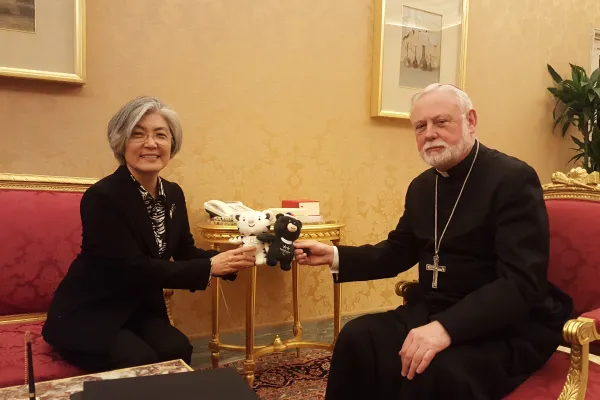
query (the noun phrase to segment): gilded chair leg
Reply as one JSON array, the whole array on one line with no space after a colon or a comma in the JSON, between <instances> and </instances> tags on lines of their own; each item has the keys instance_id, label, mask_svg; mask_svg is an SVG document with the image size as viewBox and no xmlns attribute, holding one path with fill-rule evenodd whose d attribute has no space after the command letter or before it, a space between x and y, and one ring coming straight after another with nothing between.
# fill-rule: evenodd
<instances>
[{"instance_id":1,"label":"gilded chair leg","mask_svg":"<svg viewBox=\"0 0 600 400\"><path fill-rule=\"evenodd\" d=\"M567 321L563 328L563 338L571 345L570 364L568 374L562 391L558 400L584 400L585 398L588 380L589 368L589 343L600 339L600 334L596 331L594 319L579 317L578 319L574 319Z\"/></svg>"},{"instance_id":2,"label":"gilded chair leg","mask_svg":"<svg viewBox=\"0 0 600 400\"><path fill-rule=\"evenodd\" d=\"M167 305L167 312L169 321L172 326L175 326L174 321L172 314L171 307L171 301L169 298L167 301L166 299Z\"/></svg>"},{"instance_id":3,"label":"gilded chair leg","mask_svg":"<svg viewBox=\"0 0 600 400\"><path fill-rule=\"evenodd\" d=\"M171 289L163 289L163 297L165 304L169 321L172 326L175 326L174 321L172 314L172 297L174 293L175 292Z\"/></svg>"},{"instance_id":4,"label":"gilded chair leg","mask_svg":"<svg viewBox=\"0 0 600 400\"><path fill-rule=\"evenodd\" d=\"M565 384L558 400L584 400L586 392L588 378L589 352L589 344L579 345L581 344L572 344L571 347L570 364L568 373Z\"/></svg>"}]
</instances>

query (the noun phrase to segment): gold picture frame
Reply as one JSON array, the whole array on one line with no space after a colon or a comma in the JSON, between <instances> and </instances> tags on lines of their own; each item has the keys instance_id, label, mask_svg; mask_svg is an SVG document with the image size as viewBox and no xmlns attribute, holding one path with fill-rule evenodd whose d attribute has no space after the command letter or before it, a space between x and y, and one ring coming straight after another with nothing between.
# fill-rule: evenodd
<instances>
[{"instance_id":1,"label":"gold picture frame","mask_svg":"<svg viewBox=\"0 0 600 400\"><path fill-rule=\"evenodd\" d=\"M2 52L0 52L0 76L63 82L84 85L86 80L85 0L54 0L50 1L40 0L0 0L0 37Z\"/></svg>"},{"instance_id":2,"label":"gold picture frame","mask_svg":"<svg viewBox=\"0 0 600 400\"><path fill-rule=\"evenodd\" d=\"M466 64L469 0L446 0L442 2L434 0L374 0L374 25L371 106L370 113L372 117L386 117L408 119L411 99L413 95L429 84L437 82L451 84L464 89L466 74Z\"/></svg>"}]
</instances>

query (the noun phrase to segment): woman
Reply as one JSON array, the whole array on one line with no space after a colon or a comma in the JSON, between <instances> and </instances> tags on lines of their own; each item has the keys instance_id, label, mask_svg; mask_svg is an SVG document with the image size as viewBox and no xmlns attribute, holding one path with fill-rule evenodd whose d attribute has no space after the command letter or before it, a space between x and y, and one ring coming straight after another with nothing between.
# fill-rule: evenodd
<instances>
[{"instance_id":1,"label":"woman","mask_svg":"<svg viewBox=\"0 0 600 400\"><path fill-rule=\"evenodd\" d=\"M190 230L184 194L178 185L159 177L161 171L181 148L182 130L177 114L155 98L141 97L133 100L121 108L108 124L108 141L120 165L116 171L90 187L83 195L80 208L83 229L81 250L54 295L42 333L45 339L69 362L87 371L103 371L181 358L189 364L193 348L186 336L170 324L162 294L162 288L198 290L206 289L213 275L234 280L238 271L254 265L254 248L239 248L221 253L196 248Z\"/></svg>"}]
</instances>

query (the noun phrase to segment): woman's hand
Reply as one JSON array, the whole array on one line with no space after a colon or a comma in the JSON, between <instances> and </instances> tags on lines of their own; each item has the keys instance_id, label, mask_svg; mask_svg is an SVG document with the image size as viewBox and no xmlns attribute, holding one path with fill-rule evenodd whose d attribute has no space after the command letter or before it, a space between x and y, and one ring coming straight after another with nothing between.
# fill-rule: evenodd
<instances>
[{"instance_id":1,"label":"woman's hand","mask_svg":"<svg viewBox=\"0 0 600 400\"><path fill-rule=\"evenodd\" d=\"M212 267L211 275L218 276L223 276L237 272L255 265L255 256L256 248L253 246L248 246L246 247L241 247L220 253L211 259Z\"/></svg>"}]
</instances>

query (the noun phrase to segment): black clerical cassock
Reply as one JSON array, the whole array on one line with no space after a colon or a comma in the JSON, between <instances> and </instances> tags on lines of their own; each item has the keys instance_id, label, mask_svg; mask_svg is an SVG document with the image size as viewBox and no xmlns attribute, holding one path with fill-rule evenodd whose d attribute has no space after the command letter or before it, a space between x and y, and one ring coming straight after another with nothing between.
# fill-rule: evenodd
<instances>
[{"instance_id":1,"label":"black clerical cassock","mask_svg":"<svg viewBox=\"0 0 600 400\"><path fill-rule=\"evenodd\" d=\"M420 283L407 294L408 304L393 311L359 317L345 325L335 347L326 399L370 398L385 399L498 399L509 393L545 363L560 343L563 324L571 317L572 300L547 280L549 252L549 226L541 185L534 170L523 162L476 142L467 158L444 174L430 168L412 181L407 191L405 211L396 228L381 243L357 247L339 246L339 282L361 281L393 277L418 263ZM437 354L424 373L409 381L401 376L402 364L398 354L409 330L438 320L451 336L451 346ZM439 263L433 262L438 249Z\"/></svg>"}]
</instances>

